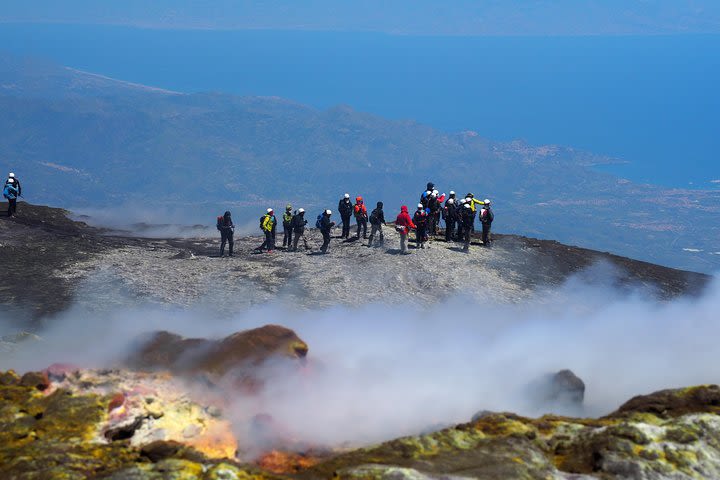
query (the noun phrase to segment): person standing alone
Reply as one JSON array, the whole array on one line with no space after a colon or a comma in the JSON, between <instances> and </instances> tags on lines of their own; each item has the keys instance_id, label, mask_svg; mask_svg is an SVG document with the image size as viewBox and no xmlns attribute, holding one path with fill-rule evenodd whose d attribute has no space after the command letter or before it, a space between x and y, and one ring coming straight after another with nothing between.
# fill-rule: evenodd
<instances>
[{"instance_id":1,"label":"person standing alone","mask_svg":"<svg viewBox=\"0 0 720 480\"><path fill-rule=\"evenodd\" d=\"M296 216L294 215L291 223L291 227L293 230L293 240L292 251L296 251L300 240L302 238L306 250L310 250L305 234L305 229L308 221L304 218L305 210L302 208L298 209Z\"/></svg>"},{"instance_id":2,"label":"person standing alone","mask_svg":"<svg viewBox=\"0 0 720 480\"><path fill-rule=\"evenodd\" d=\"M368 247L373 247L373 240L376 234L379 234L379 240L381 247L384 243L383 225L385 224L385 219L383 210L384 202L377 202L376 208L372 211L370 216L369 221L371 225L371 231L368 243Z\"/></svg>"},{"instance_id":3,"label":"person standing alone","mask_svg":"<svg viewBox=\"0 0 720 480\"><path fill-rule=\"evenodd\" d=\"M341 238L345 239L349 239L350 229L350 221L353 211L353 206L350 197L349 193L345 193L343 198L340 201L338 207L338 211L341 217L342 225L342 231Z\"/></svg>"},{"instance_id":4,"label":"person standing alone","mask_svg":"<svg viewBox=\"0 0 720 480\"><path fill-rule=\"evenodd\" d=\"M15 217L17 196L19 195L19 189L15 187L15 183L14 179L10 178L5 185L3 191L3 196L8 200L8 204L7 217Z\"/></svg>"},{"instance_id":5,"label":"person standing alone","mask_svg":"<svg viewBox=\"0 0 720 480\"><path fill-rule=\"evenodd\" d=\"M234 232L234 224L233 224L230 211L226 211L223 216L218 217L217 222L217 228L221 234L221 238L220 257L223 257L226 243L228 244L229 250L229 256L232 257L233 255L234 242L233 238Z\"/></svg>"},{"instance_id":6,"label":"person standing alone","mask_svg":"<svg viewBox=\"0 0 720 480\"><path fill-rule=\"evenodd\" d=\"M353 210L355 218L357 225L357 231L356 236L359 240L361 231L362 231L364 239L367 239L367 224L368 218L367 209L365 205L362 197L358 196L356 199L356 203Z\"/></svg>"},{"instance_id":7,"label":"person standing alone","mask_svg":"<svg viewBox=\"0 0 720 480\"><path fill-rule=\"evenodd\" d=\"M323 254L326 254L329 246L331 237L330 236L332 228L336 224L330 220L332 214L332 210L325 210L320 221L320 230L323 237L323 243L320 250Z\"/></svg>"},{"instance_id":8,"label":"person standing alone","mask_svg":"<svg viewBox=\"0 0 720 480\"><path fill-rule=\"evenodd\" d=\"M402 206L400 214L397 216L395 221L396 229L400 235L400 254L408 254L407 244L410 228L415 229L416 227L409 214L407 206Z\"/></svg>"},{"instance_id":9,"label":"person standing alone","mask_svg":"<svg viewBox=\"0 0 720 480\"><path fill-rule=\"evenodd\" d=\"M272 208L268 208L266 214L261 219L260 227L265 236L265 240L261 246L256 249L256 250L261 252L265 248L269 254L275 249L275 240L274 236L275 226L277 222Z\"/></svg>"}]
</instances>

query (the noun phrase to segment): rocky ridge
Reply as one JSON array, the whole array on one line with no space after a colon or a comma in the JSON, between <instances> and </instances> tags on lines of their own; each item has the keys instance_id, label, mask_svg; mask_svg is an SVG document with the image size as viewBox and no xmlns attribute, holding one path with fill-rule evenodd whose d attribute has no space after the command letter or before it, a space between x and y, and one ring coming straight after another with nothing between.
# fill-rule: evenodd
<instances>
[{"instance_id":1,"label":"rocky ridge","mask_svg":"<svg viewBox=\"0 0 720 480\"><path fill-rule=\"evenodd\" d=\"M118 291L131 296L131 303L142 301L182 306L203 302L221 309L226 303L236 310L280 300L300 308L320 308L333 305L357 305L375 302L396 303L411 300L429 304L450 296L466 292L465 285L480 285L497 302L517 302L544 288L556 286L580 273L588 283L611 277L613 285L622 288L632 285L660 298L699 293L711 278L706 275L677 270L600 252L564 245L556 242L509 235L497 235L493 248L480 248L477 238L469 254L463 253L457 245L434 240L427 250L411 250L412 256L399 255L399 239L391 227L385 229L386 241L384 247L368 248L364 241L333 240L329 255L316 255L321 238L313 229L308 233L313 250L294 253L278 250L272 254L257 254L253 251L262 241L257 237L237 237L234 258L219 258L219 238L155 239L124 236L68 219L67 211L21 203L19 218L0 220L0 264L9 267L0 290L0 305L24 322L36 321L62 311L83 297L108 304L120 301ZM606 267L601 273L590 268L599 264ZM99 288L91 281L100 277Z\"/></svg>"}]
</instances>

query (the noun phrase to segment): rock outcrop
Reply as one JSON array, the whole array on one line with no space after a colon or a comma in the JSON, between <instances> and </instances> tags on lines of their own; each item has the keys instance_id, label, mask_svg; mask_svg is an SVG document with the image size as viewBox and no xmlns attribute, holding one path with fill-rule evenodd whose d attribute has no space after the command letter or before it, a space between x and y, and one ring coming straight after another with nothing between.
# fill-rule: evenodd
<instances>
[{"instance_id":1,"label":"rock outcrop","mask_svg":"<svg viewBox=\"0 0 720 480\"><path fill-rule=\"evenodd\" d=\"M218 380L231 373L240 378L254 377L255 368L272 359L296 361L304 361L309 347L292 330L276 325L267 325L259 328L235 333L220 340L214 340L198 338L187 338L165 331L151 333L140 339L137 346L127 359L127 363L131 368L139 370L166 370L178 375L191 377L203 375L209 380Z\"/></svg>"}]
</instances>

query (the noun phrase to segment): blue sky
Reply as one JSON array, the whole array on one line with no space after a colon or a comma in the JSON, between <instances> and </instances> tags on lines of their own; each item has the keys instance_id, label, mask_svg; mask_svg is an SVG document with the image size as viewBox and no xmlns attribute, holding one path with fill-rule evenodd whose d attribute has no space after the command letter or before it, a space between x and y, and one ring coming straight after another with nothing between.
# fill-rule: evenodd
<instances>
[{"instance_id":1,"label":"blue sky","mask_svg":"<svg viewBox=\"0 0 720 480\"><path fill-rule=\"evenodd\" d=\"M720 0L462 0L446 1L424 0L375 0L353 1L323 0L270 0L253 2L245 0L110 0L3 0L0 4L0 22L53 22L91 24L115 24L157 28L247 29L251 28L354 31L371 31L400 34L433 35L584 35L720 33Z\"/></svg>"}]
</instances>

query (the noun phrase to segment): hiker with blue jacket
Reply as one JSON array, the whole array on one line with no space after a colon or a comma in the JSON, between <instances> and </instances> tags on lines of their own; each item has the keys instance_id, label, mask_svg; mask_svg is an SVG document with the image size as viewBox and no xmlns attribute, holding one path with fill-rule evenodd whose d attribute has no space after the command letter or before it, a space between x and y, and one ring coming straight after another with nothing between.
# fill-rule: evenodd
<instances>
[{"instance_id":1,"label":"hiker with blue jacket","mask_svg":"<svg viewBox=\"0 0 720 480\"><path fill-rule=\"evenodd\" d=\"M16 204L17 198L19 194L19 189L15 185L15 181L13 178L9 178L6 183L3 190L3 197L8 200L8 212L7 217L15 217L16 208Z\"/></svg>"},{"instance_id":2,"label":"hiker with blue jacket","mask_svg":"<svg viewBox=\"0 0 720 480\"><path fill-rule=\"evenodd\" d=\"M22 189L21 184L15 173L10 172L6 181L4 185L7 185L8 183L12 183L14 187L18 190L17 195L18 197L22 197Z\"/></svg>"}]
</instances>

